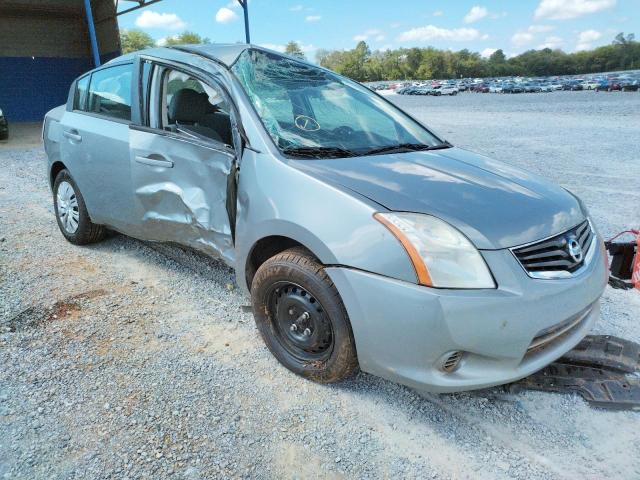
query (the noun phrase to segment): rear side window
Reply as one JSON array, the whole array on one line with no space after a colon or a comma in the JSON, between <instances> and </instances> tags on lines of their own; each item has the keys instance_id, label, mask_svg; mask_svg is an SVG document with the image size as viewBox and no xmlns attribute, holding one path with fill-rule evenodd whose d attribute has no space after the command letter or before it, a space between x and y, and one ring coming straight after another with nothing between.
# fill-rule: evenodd
<instances>
[{"instance_id":1,"label":"rear side window","mask_svg":"<svg viewBox=\"0 0 640 480\"><path fill-rule=\"evenodd\" d=\"M76 83L76 89L74 99L74 109L79 110L85 110L90 78L90 74L79 79Z\"/></svg>"},{"instance_id":2,"label":"rear side window","mask_svg":"<svg viewBox=\"0 0 640 480\"><path fill-rule=\"evenodd\" d=\"M87 106L86 111L118 119L127 120L131 120L131 98L132 64L126 64L102 69L94 72L91 76Z\"/></svg>"}]
</instances>

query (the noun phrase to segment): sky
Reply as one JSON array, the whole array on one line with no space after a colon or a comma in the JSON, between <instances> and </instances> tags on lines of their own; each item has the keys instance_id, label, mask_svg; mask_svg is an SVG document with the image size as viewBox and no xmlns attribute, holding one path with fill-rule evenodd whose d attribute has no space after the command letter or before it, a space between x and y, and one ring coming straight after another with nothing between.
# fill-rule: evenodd
<instances>
[{"instance_id":1,"label":"sky","mask_svg":"<svg viewBox=\"0 0 640 480\"><path fill-rule=\"evenodd\" d=\"M500 47L509 57L533 48L560 48L567 52L588 49L610 43L618 32L635 33L640 40L640 0L495 0L477 1L455 0L432 2L424 0L314 0L249 0L251 42L281 51L289 40L297 41L309 59L313 60L318 49L351 49L361 40L365 40L372 50L383 50L404 47L433 47L452 50L469 49L487 56ZM226 43L244 41L244 27L241 9L235 0L164 0L143 9L120 16L120 27L126 29L136 28L147 32L160 44L169 36L188 30L209 38L213 42Z\"/></svg>"}]
</instances>

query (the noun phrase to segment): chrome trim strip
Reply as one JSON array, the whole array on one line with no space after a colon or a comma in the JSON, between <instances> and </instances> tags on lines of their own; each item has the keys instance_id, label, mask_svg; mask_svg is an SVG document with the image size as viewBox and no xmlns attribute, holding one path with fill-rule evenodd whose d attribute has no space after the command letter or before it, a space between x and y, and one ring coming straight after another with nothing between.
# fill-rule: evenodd
<instances>
[{"instance_id":1,"label":"chrome trim strip","mask_svg":"<svg viewBox=\"0 0 640 480\"><path fill-rule=\"evenodd\" d=\"M584 320L592 311L591 305L587 310L577 316L578 317L566 325L559 328L548 333L535 338L534 339L527 349L528 352L545 345L553 341L574 328Z\"/></svg>"},{"instance_id":2,"label":"chrome trim strip","mask_svg":"<svg viewBox=\"0 0 640 480\"><path fill-rule=\"evenodd\" d=\"M552 270L548 271L529 272L520 261L514 251L521 248L543 242L563 234L579 226L579 224L563 232L529 243L509 248L512 254L518 263L529 277L537 279L549 280L556 279L565 279L577 277L586 270L593 259L596 250L597 236L590 219L588 217L587 219L592 235L592 239L587 249L582 266L573 272L563 271L556 271Z\"/></svg>"}]
</instances>

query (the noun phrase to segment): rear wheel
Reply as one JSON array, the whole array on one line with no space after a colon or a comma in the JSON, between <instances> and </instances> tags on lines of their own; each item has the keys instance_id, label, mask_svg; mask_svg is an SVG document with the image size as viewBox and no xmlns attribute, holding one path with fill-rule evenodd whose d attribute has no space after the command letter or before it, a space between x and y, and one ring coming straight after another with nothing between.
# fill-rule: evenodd
<instances>
[{"instance_id":1,"label":"rear wheel","mask_svg":"<svg viewBox=\"0 0 640 480\"><path fill-rule=\"evenodd\" d=\"M256 273L251 286L252 305L257 328L270 351L288 369L301 376L322 383L328 383L342 380L352 374L358 365L354 339L346 310L335 286L324 270L323 266L305 249L293 248L276 255L261 265Z\"/></svg>"},{"instance_id":2,"label":"rear wheel","mask_svg":"<svg viewBox=\"0 0 640 480\"><path fill-rule=\"evenodd\" d=\"M96 242L102 240L105 235L105 230L103 226L92 223L89 216L82 196L79 189L67 170L63 169L57 175L53 185L54 207L57 222L61 232L66 239L70 242L77 245L82 245Z\"/></svg>"}]
</instances>

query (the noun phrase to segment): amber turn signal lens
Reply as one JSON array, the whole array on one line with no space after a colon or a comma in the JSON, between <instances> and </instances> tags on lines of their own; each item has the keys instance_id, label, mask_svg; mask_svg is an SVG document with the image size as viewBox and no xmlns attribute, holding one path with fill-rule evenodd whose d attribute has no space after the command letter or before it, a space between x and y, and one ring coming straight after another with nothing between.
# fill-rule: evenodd
<instances>
[{"instance_id":1,"label":"amber turn signal lens","mask_svg":"<svg viewBox=\"0 0 640 480\"><path fill-rule=\"evenodd\" d=\"M378 213L373 215L375 219L381 223L395 236L405 249L413 265L419 284L427 286L433 286L432 281L427 268L419 253L403 232L395 225L386 218Z\"/></svg>"}]
</instances>

